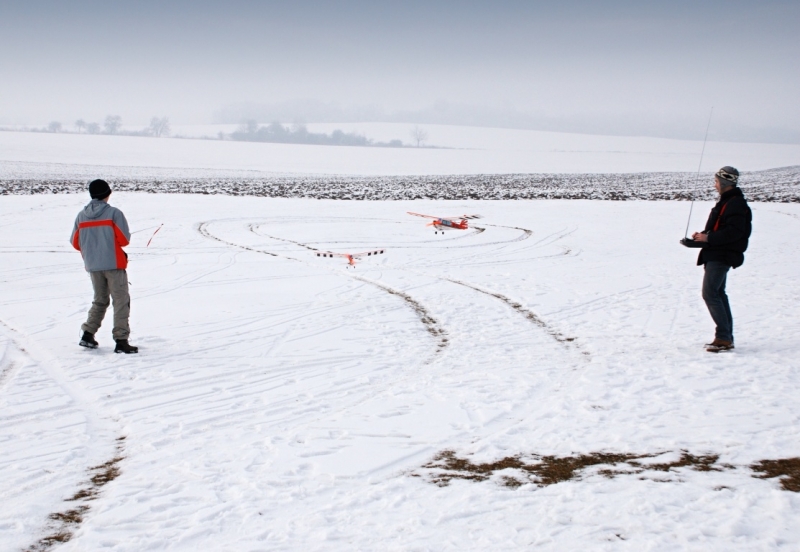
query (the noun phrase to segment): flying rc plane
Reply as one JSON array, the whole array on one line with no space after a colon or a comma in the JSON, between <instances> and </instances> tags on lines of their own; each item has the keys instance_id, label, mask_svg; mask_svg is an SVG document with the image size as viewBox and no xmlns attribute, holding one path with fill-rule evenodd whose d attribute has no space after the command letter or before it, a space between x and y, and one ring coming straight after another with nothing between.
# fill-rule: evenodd
<instances>
[{"instance_id":1,"label":"flying rc plane","mask_svg":"<svg viewBox=\"0 0 800 552\"><path fill-rule=\"evenodd\" d=\"M481 216L476 214L470 215L463 215L451 217L439 217L411 212L407 214L425 218L434 219L426 226L433 226L435 229L435 233L441 231L443 235L445 229L452 229L465 230L469 228L468 224L468 220L481 218Z\"/></svg>"},{"instance_id":2,"label":"flying rc plane","mask_svg":"<svg viewBox=\"0 0 800 552\"><path fill-rule=\"evenodd\" d=\"M348 260L348 268L351 267L355 268L357 260L361 260L363 257L367 257L384 254L385 250L383 249L374 250L355 254L326 252L317 252L316 257L326 257L330 258L337 257L342 257Z\"/></svg>"}]
</instances>

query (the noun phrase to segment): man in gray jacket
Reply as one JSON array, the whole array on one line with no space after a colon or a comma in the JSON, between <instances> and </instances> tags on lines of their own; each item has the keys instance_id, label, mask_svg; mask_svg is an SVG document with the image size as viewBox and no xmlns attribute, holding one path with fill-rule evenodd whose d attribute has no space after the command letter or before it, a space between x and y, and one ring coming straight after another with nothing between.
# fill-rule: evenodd
<instances>
[{"instance_id":1,"label":"man in gray jacket","mask_svg":"<svg viewBox=\"0 0 800 552\"><path fill-rule=\"evenodd\" d=\"M86 322L82 326L83 334L79 344L90 349L98 348L98 343L94 337L101 324L107 309L113 299L114 321L112 335L116 342L115 353L138 353L138 348L130 345L128 341L130 330L129 325L130 299L126 269L127 265L127 255L121 248L129 244L130 234L127 222L122 212L107 203L112 191L105 180L93 180L88 187L92 200L77 216L70 240L74 248L81 252L87 272L89 272L94 290L94 298Z\"/></svg>"}]
</instances>

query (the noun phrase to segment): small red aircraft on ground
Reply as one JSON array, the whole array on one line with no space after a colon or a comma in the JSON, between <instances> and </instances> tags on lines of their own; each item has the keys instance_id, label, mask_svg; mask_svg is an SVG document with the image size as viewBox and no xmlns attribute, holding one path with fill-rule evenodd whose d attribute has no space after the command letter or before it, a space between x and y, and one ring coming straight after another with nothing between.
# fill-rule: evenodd
<instances>
[{"instance_id":1,"label":"small red aircraft on ground","mask_svg":"<svg viewBox=\"0 0 800 552\"><path fill-rule=\"evenodd\" d=\"M481 218L481 216L476 214L472 215L463 215L451 217L439 217L411 212L407 214L425 218L434 219L426 226L434 226L436 234L440 231L444 234L444 229L452 229L465 230L469 228L468 224L468 220Z\"/></svg>"},{"instance_id":2,"label":"small red aircraft on ground","mask_svg":"<svg viewBox=\"0 0 800 552\"><path fill-rule=\"evenodd\" d=\"M355 254L324 252L317 252L316 257L327 257L331 258L336 257L342 257L347 259L348 263L348 269L351 265L355 269L357 259L360 260L364 257L369 257L385 253L385 249L379 249Z\"/></svg>"}]
</instances>

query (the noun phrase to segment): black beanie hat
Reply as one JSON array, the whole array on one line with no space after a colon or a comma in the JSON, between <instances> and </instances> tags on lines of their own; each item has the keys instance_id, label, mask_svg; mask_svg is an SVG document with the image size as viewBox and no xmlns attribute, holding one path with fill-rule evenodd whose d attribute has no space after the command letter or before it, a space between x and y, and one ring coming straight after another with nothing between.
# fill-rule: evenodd
<instances>
[{"instance_id":1,"label":"black beanie hat","mask_svg":"<svg viewBox=\"0 0 800 552\"><path fill-rule=\"evenodd\" d=\"M97 199L101 200L107 198L111 193L111 189L108 183L101 179L96 179L89 184L89 192L92 199Z\"/></svg>"}]
</instances>

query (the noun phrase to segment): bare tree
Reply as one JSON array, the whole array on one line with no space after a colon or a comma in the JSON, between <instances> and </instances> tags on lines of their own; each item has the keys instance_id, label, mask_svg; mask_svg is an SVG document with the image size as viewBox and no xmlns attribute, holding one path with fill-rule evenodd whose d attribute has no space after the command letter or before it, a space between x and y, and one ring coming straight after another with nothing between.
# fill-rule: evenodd
<instances>
[{"instance_id":1,"label":"bare tree","mask_svg":"<svg viewBox=\"0 0 800 552\"><path fill-rule=\"evenodd\" d=\"M104 125L104 132L107 134L116 134L120 129L122 125L122 121L120 116L116 115L108 115L105 120Z\"/></svg>"},{"instance_id":2,"label":"bare tree","mask_svg":"<svg viewBox=\"0 0 800 552\"><path fill-rule=\"evenodd\" d=\"M255 134L258 130L258 122L253 119L249 119L244 122L240 127L240 129L248 134Z\"/></svg>"},{"instance_id":3,"label":"bare tree","mask_svg":"<svg viewBox=\"0 0 800 552\"><path fill-rule=\"evenodd\" d=\"M414 126L410 132L412 139L416 142L416 146L419 147L428 139L429 135L427 131L422 128L418 126Z\"/></svg>"},{"instance_id":4,"label":"bare tree","mask_svg":"<svg viewBox=\"0 0 800 552\"><path fill-rule=\"evenodd\" d=\"M75 123L75 127L77 128L79 133L87 126L86 122L82 119L78 119Z\"/></svg>"},{"instance_id":5,"label":"bare tree","mask_svg":"<svg viewBox=\"0 0 800 552\"><path fill-rule=\"evenodd\" d=\"M101 129L99 124L95 122L87 124L87 132L90 134L99 134Z\"/></svg>"},{"instance_id":6,"label":"bare tree","mask_svg":"<svg viewBox=\"0 0 800 552\"><path fill-rule=\"evenodd\" d=\"M167 117L157 118L159 117L152 117L148 131L155 137L165 136L169 135L170 131L170 125L169 121Z\"/></svg>"},{"instance_id":7,"label":"bare tree","mask_svg":"<svg viewBox=\"0 0 800 552\"><path fill-rule=\"evenodd\" d=\"M56 121L51 121L53 122L50 122L47 128L49 132L56 133L60 132L62 129L62 125L60 122Z\"/></svg>"}]
</instances>

